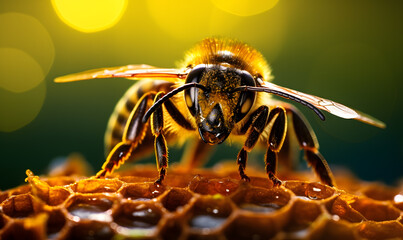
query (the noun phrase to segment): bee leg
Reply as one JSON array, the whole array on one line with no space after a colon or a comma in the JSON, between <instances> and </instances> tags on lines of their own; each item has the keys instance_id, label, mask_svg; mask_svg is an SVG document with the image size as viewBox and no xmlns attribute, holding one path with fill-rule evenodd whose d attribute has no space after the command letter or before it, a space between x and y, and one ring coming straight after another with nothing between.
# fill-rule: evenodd
<instances>
[{"instance_id":1,"label":"bee leg","mask_svg":"<svg viewBox=\"0 0 403 240\"><path fill-rule=\"evenodd\" d=\"M267 120L269 112L269 108L266 106L261 106L253 113L251 115L249 119L243 127L241 131L245 132L248 135L243 147L240 151L237 156L237 163L239 167L238 170L240 175L242 179L246 181L250 181L249 177L245 173L244 171L246 167L247 159L247 153L251 151L257 142L260 136L266 125Z\"/></svg>"},{"instance_id":2,"label":"bee leg","mask_svg":"<svg viewBox=\"0 0 403 240\"><path fill-rule=\"evenodd\" d=\"M163 111L162 107L158 107L155 111L151 116L150 120L152 133L155 137L155 153L157 166L159 173L159 177L154 184L161 185L165 177L166 173L166 169L168 166L168 153L167 144L164 135L163 128L164 126ZM154 99L154 103L160 99L164 94L163 92L159 92Z\"/></svg>"},{"instance_id":3,"label":"bee leg","mask_svg":"<svg viewBox=\"0 0 403 240\"><path fill-rule=\"evenodd\" d=\"M122 141L119 143L112 149L103 165L101 170L96 174L95 178L104 178L106 175L111 173L130 157L132 150L141 142L145 135L148 123L143 123L142 120L143 117L148 108L151 107L153 98L155 94L154 93L150 93L144 95L138 102L132 111L129 117L122 137Z\"/></svg>"},{"instance_id":4,"label":"bee leg","mask_svg":"<svg viewBox=\"0 0 403 240\"><path fill-rule=\"evenodd\" d=\"M287 119L285 109L282 107L277 107L271 111L268 119L269 135L267 140L268 148L265 157L265 165L266 171L270 180L272 181L274 186L278 186L281 185L281 181L276 177L277 164L278 160L278 153L281 149L283 145L286 136L287 128Z\"/></svg>"},{"instance_id":5,"label":"bee leg","mask_svg":"<svg viewBox=\"0 0 403 240\"><path fill-rule=\"evenodd\" d=\"M334 186L334 179L331 171L324 157L320 154L319 150L319 145L315 134L309 124L301 114L297 110L293 108L286 109L291 112L292 122L293 127L300 146L304 151L305 158L309 165L313 168L315 172L319 177L322 182L330 186Z\"/></svg>"}]
</instances>

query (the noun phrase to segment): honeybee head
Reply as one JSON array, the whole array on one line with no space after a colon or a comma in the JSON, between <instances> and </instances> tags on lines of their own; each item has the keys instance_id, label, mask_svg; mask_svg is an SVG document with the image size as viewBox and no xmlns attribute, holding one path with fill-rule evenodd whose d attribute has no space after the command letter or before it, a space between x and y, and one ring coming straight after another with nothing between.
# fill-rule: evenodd
<instances>
[{"instance_id":1,"label":"honeybee head","mask_svg":"<svg viewBox=\"0 0 403 240\"><path fill-rule=\"evenodd\" d=\"M325 116L314 104L299 97L285 88L262 86L256 86L256 81L248 71L216 65L200 64L195 67L187 74L186 83L172 90L155 102L144 115L142 119L143 123L147 122L151 115L156 109L160 108L162 104L177 93L184 91L185 102L190 112L195 119L201 139L208 144L220 144L229 136L235 124L244 118L253 106L256 96L256 92L263 92L277 95L284 98L292 100L309 108L315 112L322 120L325 120Z\"/></svg>"},{"instance_id":2,"label":"honeybee head","mask_svg":"<svg viewBox=\"0 0 403 240\"><path fill-rule=\"evenodd\" d=\"M190 112L195 118L199 133L203 141L209 144L218 144L223 142L230 134L235 124L244 118L251 108L255 100L256 92L246 91L232 91L236 88L242 86L255 86L255 82L253 78L248 72L232 68L215 65L208 65L202 64L197 66L190 71L187 78L186 83L198 83L207 89L192 87L186 90L184 95L187 106Z\"/></svg>"}]
</instances>

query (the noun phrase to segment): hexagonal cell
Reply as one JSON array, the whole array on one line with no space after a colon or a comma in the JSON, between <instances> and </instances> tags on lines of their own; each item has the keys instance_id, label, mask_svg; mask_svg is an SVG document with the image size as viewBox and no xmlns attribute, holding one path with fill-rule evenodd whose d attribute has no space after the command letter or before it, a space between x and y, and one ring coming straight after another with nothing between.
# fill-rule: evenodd
<instances>
[{"instance_id":1,"label":"hexagonal cell","mask_svg":"<svg viewBox=\"0 0 403 240\"><path fill-rule=\"evenodd\" d=\"M356 234L354 230L353 225L348 223L344 221L339 221L337 218L333 219L323 215L319 219L319 221L315 221L310 227L308 234L304 239L320 240L323 239L357 239Z\"/></svg>"},{"instance_id":2,"label":"hexagonal cell","mask_svg":"<svg viewBox=\"0 0 403 240\"><path fill-rule=\"evenodd\" d=\"M29 184L32 189L32 193L39 198L45 202L49 205L54 206L58 205L64 202L70 194L69 190L63 187L59 186L50 186L46 181L42 180L37 176L36 176L29 170L27 170L28 180Z\"/></svg>"},{"instance_id":3,"label":"hexagonal cell","mask_svg":"<svg viewBox=\"0 0 403 240\"><path fill-rule=\"evenodd\" d=\"M163 204L164 208L171 212L175 211L183 206L187 205L190 200L193 196L191 192L185 189L175 188L173 188L162 197L161 202Z\"/></svg>"},{"instance_id":4,"label":"hexagonal cell","mask_svg":"<svg viewBox=\"0 0 403 240\"><path fill-rule=\"evenodd\" d=\"M29 194L23 194L21 195L16 195L9 198L2 203L1 206L3 210L3 213L13 218L24 218L34 214L34 203L31 195Z\"/></svg>"},{"instance_id":5,"label":"hexagonal cell","mask_svg":"<svg viewBox=\"0 0 403 240\"><path fill-rule=\"evenodd\" d=\"M376 222L370 221L366 221L357 225L356 228L360 236L361 237L365 239L402 239L403 235L403 225L399 223L396 221Z\"/></svg>"},{"instance_id":6,"label":"hexagonal cell","mask_svg":"<svg viewBox=\"0 0 403 240\"><path fill-rule=\"evenodd\" d=\"M45 230L47 215L42 213L36 215L24 218L25 219L15 219L11 221L6 226L0 233L0 239L20 239L39 240L46 239L46 234Z\"/></svg>"},{"instance_id":7,"label":"hexagonal cell","mask_svg":"<svg viewBox=\"0 0 403 240\"><path fill-rule=\"evenodd\" d=\"M8 192L1 192L0 190L0 204L9 197L9 196Z\"/></svg>"},{"instance_id":8,"label":"hexagonal cell","mask_svg":"<svg viewBox=\"0 0 403 240\"><path fill-rule=\"evenodd\" d=\"M239 186L238 181L239 183L239 181L227 178L219 179L210 179L198 176L195 176L189 184L189 189L194 192L197 193L204 195L209 195L220 194L226 196L236 191Z\"/></svg>"},{"instance_id":9,"label":"hexagonal cell","mask_svg":"<svg viewBox=\"0 0 403 240\"><path fill-rule=\"evenodd\" d=\"M94 220L102 222L108 222L112 221L111 213L111 209L114 203L114 199L110 197L103 195L94 195L90 196L86 195L76 195L67 201L66 207L69 214L69 218L76 222L83 220Z\"/></svg>"},{"instance_id":10,"label":"hexagonal cell","mask_svg":"<svg viewBox=\"0 0 403 240\"><path fill-rule=\"evenodd\" d=\"M377 221L381 221L396 220L400 215L400 211L393 207L388 203L379 202L368 198L359 198L355 201L350 203L351 207L356 210L360 213L368 220Z\"/></svg>"},{"instance_id":11,"label":"hexagonal cell","mask_svg":"<svg viewBox=\"0 0 403 240\"><path fill-rule=\"evenodd\" d=\"M285 215L279 218L273 217L269 215L249 213L241 213L236 216L233 221L229 222L228 226L224 229L225 239L270 239L274 237L282 227L285 223L286 217Z\"/></svg>"},{"instance_id":12,"label":"hexagonal cell","mask_svg":"<svg viewBox=\"0 0 403 240\"><path fill-rule=\"evenodd\" d=\"M324 210L320 205L331 205L334 200L337 196L335 189L326 185L320 183L312 182L313 183L302 181L285 181L284 187L291 190L296 196L292 204L290 214L290 222L288 227L292 226L292 231L302 231L306 228L322 214Z\"/></svg>"},{"instance_id":13,"label":"hexagonal cell","mask_svg":"<svg viewBox=\"0 0 403 240\"><path fill-rule=\"evenodd\" d=\"M331 187L318 183L313 182L311 183L300 181L287 181L284 183L284 187L289 189L299 198L306 200L321 200L326 199L331 197L335 195L335 190Z\"/></svg>"},{"instance_id":14,"label":"hexagonal cell","mask_svg":"<svg viewBox=\"0 0 403 240\"><path fill-rule=\"evenodd\" d=\"M163 224L160 231L159 236L160 237L165 240L178 239L182 239L185 237L181 237L184 231L183 223L182 222L180 218L182 217L180 216L175 216L177 217L170 218Z\"/></svg>"},{"instance_id":15,"label":"hexagonal cell","mask_svg":"<svg viewBox=\"0 0 403 240\"><path fill-rule=\"evenodd\" d=\"M365 220L364 216L356 210L355 209L351 207L349 203L356 201L357 197L353 195L347 194L341 194L341 195L337 197L334 201L328 208L328 210L330 214L339 216L341 218L350 222L360 222L364 220Z\"/></svg>"},{"instance_id":16,"label":"hexagonal cell","mask_svg":"<svg viewBox=\"0 0 403 240\"><path fill-rule=\"evenodd\" d=\"M90 221L86 222L81 222L83 223L73 225L69 230L66 236L61 239L72 240L82 240L80 239L87 240L105 240L103 239L108 240L112 239L115 234L108 223L99 222L95 221Z\"/></svg>"},{"instance_id":17,"label":"hexagonal cell","mask_svg":"<svg viewBox=\"0 0 403 240\"><path fill-rule=\"evenodd\" d=\"M291 198L291 195L285 189L281 188L271 188L269 189L253 187L243 187L240 191L236 192L232 198L235 203L240 209L252 212L259 213L271 213L276 211L287 205Z\"/></svg>"},{"instance_id":18,"label":"hexagonal cell","mask_svg":"<svg viewBox=\"0 0 403 240\"><path fill-rule=\"evenodd\" d=\"M113 228L117 233L126 236L136 236L140 238L155 236L158 230L157 226L162 216L162 211L151 202L124 202L114 211L113 216L113 222L114 220Z\"/></svg>"},{"instance_id":19,"label":"hexagonal cell","mask_svg":"<svg viewBox=\"0 0 403 240\"><path fill-rule=\"evenodd\" d=\"M233 210L233 203L227 198L221 198L206 196L202 196L196 200L191 208L188 213L189 218L188 220L188 224L190 228L190 232L199 234L208 235L213 233L219 231L222 227L227 221Z\"/></svg>"},{"instance_id":20,"label":"hexagonal cell","mask_svg":"<svg viewBox=\"0 0 403 240\"><path fill-rule=\"evenodd\" d=\"M295 199L291 207L290 214L290 225L292 225L298 229L307 227L309 225L321 215L323 211L319 203L315 202L309 202L302 199Z\"/></svg>"},{"instance_id":21,"label":"hexagonal cell","mask_svg":"<svg viewBox=\"0 0 403 240\"><path fill-rule=\"evenodd\" d=\"M59 186L51 187L47 184L43 182L42 183L44 184L39 184L30 182L32 183L31 184L33 189L33 194L39 198L47 204L51 206L56 206L62 204L71 194L68 190L64 188Z\"/></svg>"},{"instance_id":22,"label":"hexagonal cell","mask_svg":"<svg viewBox=\"0 0 403 240\"><path fill-rule=\"evenodd\" d=\"M267 178L260 177L256 177L250 176L250 183L252 186L264 188L271 188L273 187L273 183Z\"/></svg>"},{"instance_id":23,"label":"hexagonal cell","mask_svg":"<svg viewBox=\"0 0 403 240\"><path fill-rule=\"evenodd\" d=\"M11 189L7 191L1 192L0 190L0 203L1 203L11 196L23 194L32 192L31 191L31 186L27 184L26 184L24 185L23 185L13 189Z\"/></svg>"},{"instance_id":24,"label":"hexagonal cell","mask_svg":"<svg viewBox=\"0 0 403 240\"><path fill-rule=\"evenodd\" d=\"M31 191L31 186L29 184L26 184L22 185L16 188L12 189L8 191L10 196L23 194L28 193L32 192Z\"/></svg>"},{"instance_id":25,"label":"hexagonal cell","mask_svg":"<svg viewBox=\"0 0 403 240\"><path fill-rule=\"evenodd\" d=\"M132 200L136 200L140 201L149 200L153 198L155 198L162 194L165 190L165 186L163 185L156 186L154 183L150 182L151 183L143 183L127 184L129 185L123 187L119 192L124 196L122 197Z\"/></svg>"},{"instance_id":26,"label":"hexagonal cell","mask_svg":"<svg viewBox=\"0 0 403 240\"><path fill-rule=\"evenodd\" d=\"M75 183L78 179L72 177L66 176L58 176L60 177L55 177L49 178L45 180L44 180L48 185L52 187L57 186L66 186Z\"/></svg>"},{"instance_id":27,"label":"hexagonal cell","mask_svg":"<svg viewBox=\"0 0 403 240\"><path fill-rule=\"evenodd\" d=\"M113 193L117 192L122 185L122 181L115 179L85 179L79 181L72 186L72 188L75 192L82 193L104 193L109 192Z\"/></svg>"},{"instance_id":28,"label":"hexagonal cell","mask_svg":"<svg viewBox=\"0 0 403 240\"><path fill-rule=\"evenodd\" d=\"M66 222L66 219L63 213L60 209L56 209L49 212L48 211L47 228L46 226L47 234L47 238L50 239L57 239L60 233L61 229L65 226Z\"/></svg>"},{"instance_id":29,"label":"hexagonal cell","mask_svg":"<svg viewBox=\"0 0 403 240\"><path fill-rule=\"evenodd\" d=\"M390 200L394 200L394 198L399 192L399 190L378 183L374 183L369 185L361 190L362 193L369 198L382 201Z\"/></svg>"},{"instance_id":30,"label":"hexagonal cell","mask_svg":"<svg viewBox=\"0 0 403 240\"><path fill-rule=\"evenodd\" d=\"M2 213L0 213L0 229L1 229L5 226L6 222L6 221Z\"/></svg>"},{"instance_id":31,"label":"hexagonal cell","mask_svg":"<svg viewBox=\"0 0 403 240\"><path fill-rule=\"evenodd\" d=\"M185 173L180 173L170 174L169 170L166 177L165 181L164 179L164 184L167 186L180 188L184 188L188 186L194 177L194 175L193 174Z\"/></svg>"}]
</instances>

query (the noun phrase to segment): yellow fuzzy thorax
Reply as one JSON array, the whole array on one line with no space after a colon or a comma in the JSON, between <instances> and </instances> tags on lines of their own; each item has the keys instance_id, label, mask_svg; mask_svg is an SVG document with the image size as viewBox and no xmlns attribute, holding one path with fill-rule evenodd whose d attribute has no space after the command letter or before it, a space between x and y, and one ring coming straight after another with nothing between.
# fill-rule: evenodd
<instances>
[{"instance_id":1,"label":"yellow fuzzy thorax","mask_svg":"<svg viewBox=\"0 0 403 240\"><path fill-rule=\"evenodd\" d=\"M253 76L262 77L266 81L271 80L271 70L261 53L248 45L240 41L230 39L214 38L206 38L189 51L186 53L184 61L180 65L181 68L189 68L202 64L218 64L216 56L228 57L229 62L222 63L221 61L220 65L236 68L248 71Z\"/></svg>"}]
</instances>

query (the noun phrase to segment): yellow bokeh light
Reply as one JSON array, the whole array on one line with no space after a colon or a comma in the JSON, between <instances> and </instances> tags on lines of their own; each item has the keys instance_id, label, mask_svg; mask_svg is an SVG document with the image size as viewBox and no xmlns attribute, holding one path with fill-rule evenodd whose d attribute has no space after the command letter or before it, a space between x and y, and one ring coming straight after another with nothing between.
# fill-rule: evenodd
<instances>
[{"instance_id":1,"label":"yellow bokeh light","mask_svg":"<svg viewBox=\"0 0 403 240\"><path fill-rule=\"evenodd\" d=\"M35 119L41 109L43 105L46 93L46 86L45 82L41 82L38 86L31 90L21 93L14 93L0 88L0 131L5 132L11 132L21 128L25 126Z\"/></svg>"},{"instance_id":2,"label":"yellow bokeh light","mask_svg":"<svg viewBox=\"0 0 403 240\"><path fill-rule=\"evenodd\" d=\"M57 14L62 21L71 27L82 32L95 32L107 29L115 25L121 18L127 6L127 0L57 0L51 0L52 4Z\"/></svg>"},{"instance_id":3,"label":"yellow bokeh light","mask_svg":"<svg viewBox=\"0 0 403 240\"><path fill-rule=\"evenodd\" d=\"M42 107L46 96L46 84L44 79L53 64L55 51L52 39L44 26L35 18L25 14L13 12L0 14L0 31L2 35L0 38L0 131L5 132L12 132L25 126L35 119Z\"/></svg>"},{"instance_id":4,"label":"yellow bokeh light","mask_svg":"<svg viewBox=\"0 0 403 240\"><path fill-rule=\"evenodd\" d=\"M177 39L185 40L194 39L203 39L211 34L209 27L212 12L214 7L210 2L201 0L190 1L182 0L163 1L157 0L147 0L147 6L151 16L162 29Z\"/></svg>"},{"instance_id":5,"label":"yellow bokeh light","mask_svg":"<svg viewBox=\"0 0 403 240\"><path fill-rule=\"evenodd\" d=\"M215 5L217 7L222 10L238 16L250 16L262 13L272 8L277 4L279 0L247 0L249 1L241 0L211 0Z\"/></svg>"},{"instance_id":6,"label":"yellow bokeh light","mask_svg":"<svg viewBox=\"0 0 403 240\"><path fill-rule=\"evenodd\" d=\"M44 75L40 65L29 55L23 51L13 48L0 48L0 87L12 92L18 93L27 91L35 87L44 79Z\"/></svg>"},{"instance_id":7,"label":"yellow bokeh light","mask_svg":"<svg viewBox=\"0 0 403 240\"><path fill-rule=\"evenodd\" d=\"M55 51L52 39L44 26L35 18L25 14L13 12L7 12L9 13L0 14L0 30L1 34L0 41L0 48L12 48L21 50L33 58L42 68L43 75L46 75L53 64ZM20 71L28 73L25 69Z\"/></svg>"}]
</instances>

